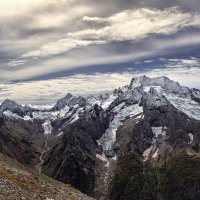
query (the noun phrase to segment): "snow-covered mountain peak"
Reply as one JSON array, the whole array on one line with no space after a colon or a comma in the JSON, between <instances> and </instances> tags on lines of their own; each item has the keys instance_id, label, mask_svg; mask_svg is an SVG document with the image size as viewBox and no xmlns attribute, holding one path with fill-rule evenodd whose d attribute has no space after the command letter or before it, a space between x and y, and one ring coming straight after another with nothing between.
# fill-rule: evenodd
<instances>
[{"instance_id":1,"label":"snow-covered mountain peak","mask_svg":"<svg viewBox=\"0 0 200 200\"><path fill-rule=\"evenodd\" d=\"M154 78L150 78L144 75L139 77L135 77L131 80L130 87L131 88L142 86L155 85L165 86L164 85L172 83L172 82L178 84L179 86L179 84L175 82L164 76Z\"/></svg>"},{"instance_id":2,"label":"snow-covered mountain peak","mask_svg":"<svg viewBox=\"0 0 200 200\"><path fill-rule=\"evenodd\" d=\"M9 99L5 99L1 105L0 106L0 110L1 112L10 111L24 117L24 116L28 114L33 110L28 106L22 106L16 103L16 102Z\"/></svg>"},{"instance_id":3,"label":"snow-covered mountain peak","mask_svg":"<svg viewBox=\"0 0 200 200\"><path fill-rule=\"evenodd\" d=\"M27 106L23 106L19 105L15 102L7 99L0 105L0 112L10 111L6 113L3 113L10 117L13 115L16 119L16 114L23 118L27 115L33 119L49 120L53 121L65 120L68 124L73 122L86 112L90 112L96 104L101 107L106 112L114 111L116 107L120 105L125 105L122 110L126 108L126 106L133 106L136 104L141 105L145 105L151 107L157 107L167 105L167 103L170 103L183 112L196 119L200 118L199 114L200 91L196 89L190 89L186 87L182 86L178 83L164 76L159 77L155 78L150 78L146 76L140 76L132 79L130 85L125 86L114 90L111 94L102 94L98 96L91 96L87 98L84 98L80 96L76 97L69 93L64 97L58 100L56 104L53 107L41 110L37 109Z\"/></svg>"},{"instance_id":4,"label":"snow-covered mountain peak","mask_svg":"<svg viewBox=\"0 0 200 200\"><path fill-rule=\"evenodd\" d=\"M66 106L67 105L68 105L69 100L74 96L70 93L69 92L66 96L58 100L57 102L52 109L53 110L60 110Z\"/></svg>"},{"instance_id":5,"label":"snow-covered mountain peak","mask_svg":"<svg viewBox=\"0 0 200 200\"><path fill-rule=\"evenodd\" d=\"M137 77L133 77L130 83L129 88L130 89L141 86L141 81L144 79L149 78L147 77L144 75L145 76Z\"/></svg>"},{"instance_id":6,"label":"snow-covered mountain peak","mask_svg":"<svg viewBox=\"0 0 200 200\"><path fill-rule=\"evenodd\" d=\"M8 108L12 108L10 109L15 108L20 106L16 103L16 102L11 100L7 98L3 101L3 102L0 107L2 110Z\"/></svg>"},{"instance_id":7,"label":"snow-covered mountain peak","mask_svg":"<svg viewBox=\"0 0 200 200\"><path fill-rule=\"evenodd\" d=\"M140 104L142 99L145 99L149 106L155 106L157 107L168 104L166 99L169 94L173 94L180 97L186 98L191 98L191 93L189 89L180 85L179 83L175 82L164 76L159 77L155 78L150 78L144 75L140 77L136 77L132 79L130 85L122 87L122 88L115 89L110 95L104 95L101 99L100 97L94 98L91 97L87 99L87 102L91 105L97 104L101 106L105 110L111 110L115 107L122 103L124 103L128 105Z\"/></svg>"},{"instance_id":8,"label":"snow-covered mountain peak","mask_svg":"<svg viewBox=\"0 0 200 200\"><path fill-rule=\"evenodd\" d=\"M196 89L190 89L186 87L182 86L178 83L164 76L159 77L155 78L150 78L146 76L137 77L132 79L130 85L125 87L114 90L113 93L108 96L106 100L104 98L103 103L99 103L105 110L110 111L114 109L117 106L123 103L127 105L141 104L150 107L158 108L156 107L164 106L170 103L178 109L186 114L190 117L196 119L200 119L199 111L200 109L200 91Z\"/></svg>"},{"instance_id":9,"label":"snow-covered mountain peak","mask_svg":"<svg viewBox=\"0 0 200 200\"><path fill-rule=\"evenodd\" d=\"M158 86L167 93L172 93L187 94L189 93L189 89L186 87L180 85L179 83L169 79L168 77L163 76L154 78L150 78L144 75L144 76L133 78L129 86L130 89L133 89L137 87L149 87L154 86L154 87Z\"/></svg>"},{"instance_id":10,"label":"snow-covered mountain peak","mask_svg":"<svg viewBox=\"0 0 200 200\"><path fill-rule=\"evenodd\" d=\"M59 100L57 102L53 108L52 110L61 110L67 106L70 107L74 107L75 105L79 105L77 106L81 107L85 106L86 102L86 100L82 97L81 96L77 97L74 96L70 93L69 93L63 98L62 98Z\"/></svg>"}]
</instances>

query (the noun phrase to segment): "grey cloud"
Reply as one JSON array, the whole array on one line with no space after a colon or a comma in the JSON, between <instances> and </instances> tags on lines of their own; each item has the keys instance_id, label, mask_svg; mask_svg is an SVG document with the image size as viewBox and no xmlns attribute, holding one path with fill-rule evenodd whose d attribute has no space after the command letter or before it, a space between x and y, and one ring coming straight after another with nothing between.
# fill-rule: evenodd
<instances>
[{"instance_id":1,"label":"grey cloud","mask_svg":"<svg viewBox=\"0 0 200 200\"><path fill-rule=\"evenodd\" d=\"M73 76L47 80L33 81L25 81L18 84L10 84L8 83L0 85L2 90L0 93L0 102L4 100L5 96L18 102L28 104L28 103L35 104L51 104L55 103L58 99L66 95L69 91L75 95L81 95L86 96L93 95L97 95L101 93L110 92L114 89L125 85L129 84L132 77L139 76L143 75L144 73L148 76L152 77L163 76L163 75L167 76L173 80L177 81L183 85L191 87L199 87L200 82L198 74L200 73L200 68L194 67L186 68L188 67L181 67L177 68L162 68L143 71L133 72L110 73L98 74L99 73L89 75L85 74L78 74Z\"/></svg>"},{"instance_id":2,"label":"grey cloud","mask_svg":"<svg viewBox=\"0 0 200 200\"><path fill-rule=\"evenodd\" d=\"M82 68L87 66L112 64L116 63L130 62L136 60L142 60L147 58L170 55L176 54L180 49L184 54L184 49L187 51L188 46L200 45L200 38L198 34L194 34L187 38L187 34L177 35L177 37L171 38L170 37L161 39L156 38L149 40L147 38L142 46L140 42L133 44L123 44L121 43L117 44L115 43L111 45L92 46L85 48L83 52L82 49L77 49L61 55L36 61L29 63L25 66L19 67L12 71L2 70L0 72L0 80L21 80L30 79L36 77L44 76L48 74L55 73L61 71L70 71L77 68ZM54 66L56 62L56 67Z\"/></svg>"},{"instance_id":3,"label":"grey cloud","mask_svg":"<svg viewBox=\"0 0 200 200\"><path fill-rule=\"evenodd\" d=\"M188 37L181 38L182 34L173 39L160 39L156 38L155 34L173 34L181 29L191 29L191 26L199 26L200 7L199 0L193 0L189 1L185 0L158 0L140 0L86 0L82 1L76 0L51 0L31 6L27 4L24 10L19 9L3 11L4 15L0 11L0 43L2 51L0 54L0 80L9 80L9 77L16 79L23 79L47 73L52 73L61 70L68 70L74 68L97 64L118 63L158 54L165 53L169 51L173 52L173 47L177 48L182 46L199 44L198 34L198 30L195 36L191 36L191 32ZM123 14L129 12L126 10L142 10L139 8L146 8L146 10L163 12L167 10L172 10L166 16L159 18L160 15L153 18L154 21L153 25L156 25L156 20L160 20L159 26L153 26L151 30L138 32L138 25L133 29L127 26L123 29L120 29L131 16L124 19L124 23L120 23L112 22L109 17L114 17L118 13ZM176 22L167 26L160 26L165 20L170 18L171 14L173 15L172 20ZM171 7L178 6L179 10L177 14ZM123 48L124 42L128 43L127 48ZM75 44L68 45L73 39ZM144 19L148 20L148 15L144 15ZM111 27L110 33L105 27ZM150 36L152 37L147 40L143 38ZM87 49L94 48L94 52ZM177 18L180 14L183 18ZM146 28L151 27L147 23ZM128 29L132 33L126 33ZM139 33L133 37L133 34ZM7 69L6 63L9 64ZM119 48L115 48L119 44ZM118 43L114 46L113 43ZM54 66L51 65L54 61Z\"/></svg>"},{"instance_id":4,"label":"grey cloud","mask_svg":"<svg viewBox=\"0 0 200 200\"><path fill-rule=\"evenodd\" d=\"M132 9L146 7L157 8L162 9L175 6L181 7L181 9L190 10L194 11L199 8L200 10L199 0L189 0L191 1L183 0L173 0L175 1L167 0L161 0L157 1L153 0L140 0L142 1L134 0L98 0L90 0L80 1L76 0L72 1L62 1L56 0L40 4L38 6L28 7L25 11L21 13L15 14L15 16L12 15L5 18L1 16L0 23L1 27L0 32L1 38L10 36L11 37L26 37L31 36L34 34L41 34L45 33L47 34L51 34L51 31L63 32L63 29L66 33L68 31L73 32L73 30L77 30L76 25L80 28L83 24L76 23L81 16L81 10L77 10L77 6L89 8L85 10L85 15L94 16L104 17L109 16L117 12L127 9ZM57 16L59 15L62 14L73 18L73 23L68 20L64 21L65 26L61 26L60 28L50 27L40 27L34 26L34 21L39 17L44 16ZM74 13L69 11L74 8ZM76 18L76 11L79 13ZM70 27L68 29L68 22ZM54 20L52 17L52 21ZM35 31L32 30L35 29Z\"/></svg>"},{"instance_id":5,"label":"grey cloud","mask_svg":"<svg viewBox=\"0 0 200 200\"><path fill-rule=\"evenodd\" d=\"M109 43L115 41L134 41L141 40L149 36L154 34L161 35L169 35L175 33L180 30L186 28L194 26L199 27L200 25L200 14L195 13L183 12L176 8L172 8L163 10L142 8L143 9L126 10L115 14L105 18L96 16L94 17L85 16L82 18L83 22L87 22L106 23L105 27L98 28L94 28L86 29L76 32L72 32L67 34L62 38L56 41L52 41L40 46L40 47L30 51L23 53L19 58L8 63L8 66L14 66L21 65L25 63L30 59L39 59L52 56L61 54L75 48L82 48L91 45L95 45Z\"/></svg>"},{"instance_id":6,"label":"grey cloud","mask_svg":"<svg viewBox=\"0 0 200 200\"><path fill-rule=\"evenodd\" d=\"M84 24L79 23L79 18L83 17L84 15L104 17L109 16L117 12L127 9L132 9L146 7L156 8L163 9L167 7L178 6L182 9L189 10L194 10L200 7L198 0L189 0L191 1L183 0L176 0L172 1L168 0L161 0L157 1L153 0L144 0L140 1L136 0L102 0L100 1L94 0L76 1L78 0L70 1L63 1L55 0L48 3L39 4L38 6L28 7L24 12L26 13L19 13L14 16L8 16L5 18L1 16L0 23L1 27L0 32L1 38L8 38L10 35L10 38L19 37L30 37L37 34L51 34L51 32L63 33L77 31L77 28L85 27L90 26L91 28L91 23L89 24L86 23ZM62 14L73 18L73 22L67 19L63 21L63 25L59 27L37 27L37 23L34 27L34 21L38 18L49 15L50 20L54 20L53 16L57 16ZM83 8L89 8L85 10L85 14L80 11L82 10L77 10L77 5ZM74 8L74 13L69 11ZM97 24L93 23L92 25L94 26ZM77 16L75 15L77 11Z\"/></svg>"},{"instance_id":7,"label":"grey cloud","mask_svg":"<svg viewBox=\"0 0 200 200\"><path fill-rule=\"evenodd\" d=\"M85 2L89 2L92 6L97 7L98 7L97 14L99 10L99 16L109 16L109 15L122 10L147 7L162 9L168 8L176 6L181 8L182 10L189 11L200 11L200 7L199 0L153 0L113 0L100 0L102 1L96 0L89 0Z\"/></svg>"}]
</instances>

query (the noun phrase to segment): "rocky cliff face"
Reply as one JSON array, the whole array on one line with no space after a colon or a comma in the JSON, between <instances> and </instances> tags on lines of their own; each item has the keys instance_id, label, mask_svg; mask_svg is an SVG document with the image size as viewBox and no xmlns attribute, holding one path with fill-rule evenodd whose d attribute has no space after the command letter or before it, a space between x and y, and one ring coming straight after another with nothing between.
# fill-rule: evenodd
<instances>
[{"instance_id":1,"label":"rocky cliff face","mask_svg":"<svg viewBox=\"0 0 200 200\"><path fill-rule=\"evenodd\" d=\"M102 149L98 146L97 141L105 131L108 126L108 121L102 108L96 105L89 111L77 121L67 127L64 131L63 137L60 140L49 152L43 166L43 172L48 175L57 179L63 182L72 184L75 187L79 189L83 192L88 194L93 195L95 178L95 174L94 170L96 155L97 153L102 154Z\"/></svg>"},{"instance_id":2,"label":"rocky cliff face","mask_svg":"<svg viewBox=\"0 0 200 200\"><path fill-rule=\"evenodd\" d=\"M115 145L118 157L113 179L111 183L110 190L109 199L182 199L198 199L199 194L200 174L197 172L200 165L199 150L199 139L200 133L199 128L200 124L199 120L192 119L172 105L165 97L161 97L154 89L150 89L148 94L143 97L141 104L143 107L143 118L136 122L134 117L128 120L118 129Z\"/></svg>"},{"instance_id":3,"label":"rocky cliff face","mask_svg":"<svg viewBox=\"0 0 200 200\"><path fill-rule=\"evenodd\" d=\"M52 109L36 110L26 106L21 106L9 100L5 101L0 107L0 151L19 161L36 169L62 182L71 184L82 191L100 200L109 199L114 200L145 199L171 200L188 199L195 200L199 198L200 176L199 172L200 162L200 91L196 89L191 89L182 86L166 77L150 78L144 76L132 79L129 85L114 90L113 93L89 98L78 97L68 94L57 102Z\"/></svg>"},{"instance_id":4,"label":"rocky cliff face","mask_svg":"<svg viewBox=\"0 0 200 200\"><path fill-rule=\"evenodd\" d=\"M0 126L0 152L4 153L6 155L16 159L17 160L26 165L28 165L34 167L34 165L38 162L38 158L39 152L36 145L33 140L32 137L31 133L21 126L20 127L20 123L15 123L1 117L0 120L1 121Z\"/></svg>"}]
</instances>

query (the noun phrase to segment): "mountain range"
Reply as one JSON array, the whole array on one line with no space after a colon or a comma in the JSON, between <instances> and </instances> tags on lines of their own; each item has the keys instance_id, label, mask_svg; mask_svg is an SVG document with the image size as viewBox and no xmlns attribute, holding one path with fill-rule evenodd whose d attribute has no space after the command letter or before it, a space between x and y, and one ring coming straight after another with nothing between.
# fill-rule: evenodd
<instances>
[{"instance_id":1,"label":"mountain range","mask_svg":"<svg viewBox=\"0 0 200 200\"><path fill-rule=\"evenodd\" d=\"M100 200L199 200L200 194L200 90L182 86L166 77L149 78L145 76L133 78L129 85L116 89L111 93L97 96L81 97L74 96L69 93L63 98L58 100L52 108L40 109L30 105L23 106L6 98L0 106L0 150L2 158L9 166L13 165L18 171L21 165L30 173L37 174L38 179L55 181L55 187L60 184L68 184L77 189L73 198L62 196L58 197L53 192L34 199L88 199L92 198ZM15 199L4 192L0 192L0 199ZM21 179L17 175L14 180ZM24 177L24 171L20 176ZM24 197L25 200L31 197ZM2 184L0 180L0 189Z\"/></svg>"}]
</instances>

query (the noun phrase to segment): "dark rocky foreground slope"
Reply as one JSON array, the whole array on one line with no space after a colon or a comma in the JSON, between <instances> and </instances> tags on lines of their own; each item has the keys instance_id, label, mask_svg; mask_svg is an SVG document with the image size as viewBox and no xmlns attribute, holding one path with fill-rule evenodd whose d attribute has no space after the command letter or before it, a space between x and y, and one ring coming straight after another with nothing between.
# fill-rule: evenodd
<instances>
[{"instance_id":1,"label":"dark rocky foreground slope","mask_svg":"<svg viewBox=\"0 0 200 200\"><path fill-rule=\"evenodd\" d=\"M0 198L2 200L65 200L91 200L93 199L83 194L79 191L73 188L69 185L64 184L44 175L40 174L34 170L32 170L24 166L0 153Z\"/></svg>"},{"instance_id":2,"label":"dark rocky foreground slope","mask_svg":"<svg viewBox=\"0 0 200 200\"><path fill-rule=\"evenodd\" d=\"M100 200L108 199L115 200L178 200L199 199L200 191L200 94L199 89L189 89L165 77L160 77L152 79L144 76L137 78L133 78L130 85L114 90L112 94L108 94L97 97L75 97L70 94L58 101L52 109L37 110L27 106L21 106L7 99L0 107L0 151L22 163L62 182L71 184L76 188L87 194Z\"/></svg>"}]
</instances>

